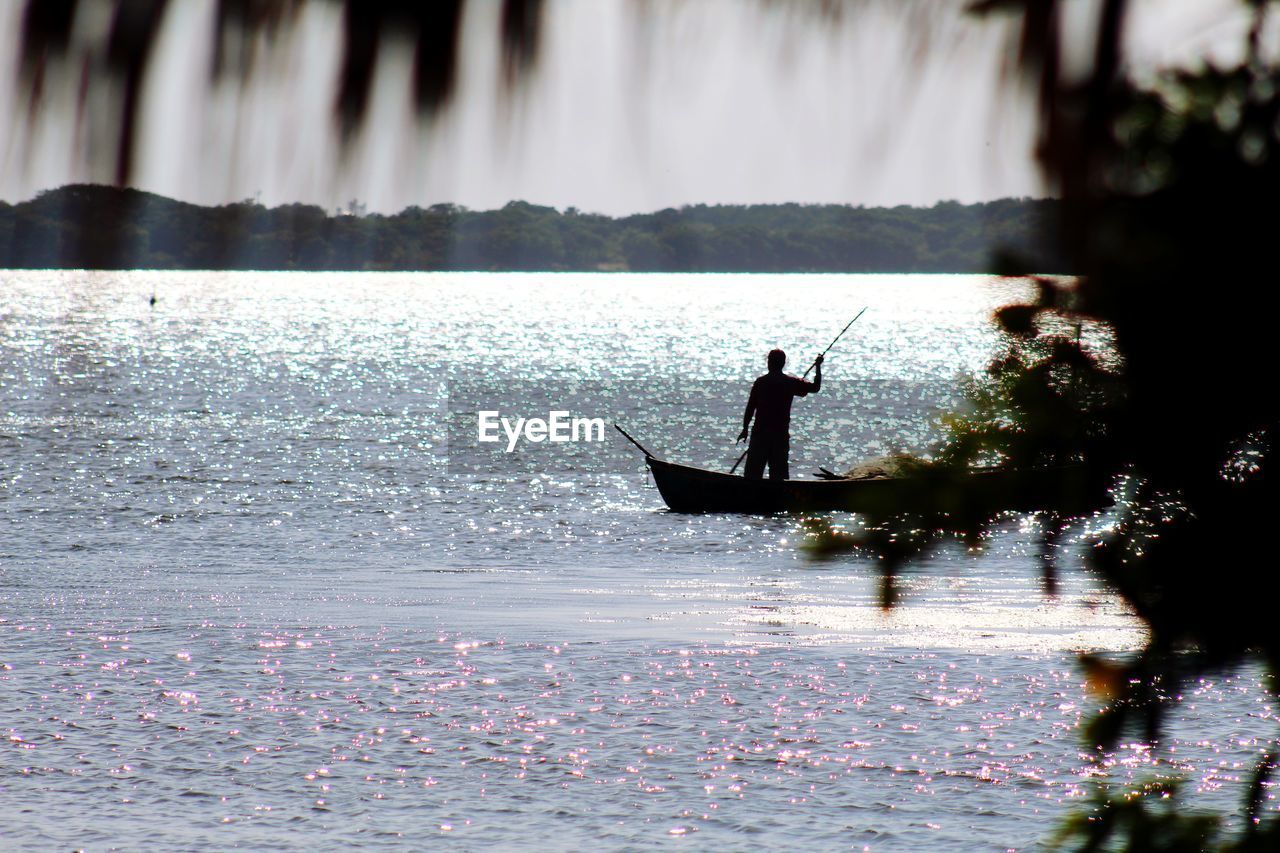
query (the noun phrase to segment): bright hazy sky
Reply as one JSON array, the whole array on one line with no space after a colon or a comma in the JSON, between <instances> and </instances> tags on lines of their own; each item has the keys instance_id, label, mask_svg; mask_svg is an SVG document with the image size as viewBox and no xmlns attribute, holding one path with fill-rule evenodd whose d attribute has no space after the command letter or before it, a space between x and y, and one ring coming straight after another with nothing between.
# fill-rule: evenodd
<instances>
[{"instance_id":1,"label":"bright hazy sky","mask_svg":"<svg viewBox=\"0 0 1280 853\"><path fill-rule=\"evenodd\" d=\"M300 200L332 208L353 198L383 212L444 202L489 209L515 199L618 215L696 203L832 202L876 206L1045 194L1031 157L1033 116L1025 97L1000 81L1008 24L964 16L961 2L870 3L837 23L794 12L803 6L743 0L549 0L546 38L539 71L512 101L499 95L496 4L472 2L464 27L464 63L454 109L422 134L409 113L407 66L394 57L381 68L371 122L345 168L340 168L330 115L340 22L332 6L311 3L292 39L269 46L258 83L243 93L235 82L208 89L209 29L215 0L183 0L172 5L150 79L135 186L202 204L257 197L268 206ZM0 198L12 202L72 181L110 182L112 160L100 103L78 122L69 97L45 112L30 134L20 96L0 85ZM1138 0L1131 32L1134 57L1153 66L1217 53L1238 42L1242 18L1229 0ZM0 56L14 56L20 3L0 3Z\"/></svg>"}]
</instances>

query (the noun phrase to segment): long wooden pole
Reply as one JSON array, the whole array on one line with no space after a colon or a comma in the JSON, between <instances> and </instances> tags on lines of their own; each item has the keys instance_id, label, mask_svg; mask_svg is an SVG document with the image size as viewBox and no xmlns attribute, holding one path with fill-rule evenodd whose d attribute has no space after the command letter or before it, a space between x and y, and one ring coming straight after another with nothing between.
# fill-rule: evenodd
<instances>
[{"instance_id":1,"label":"long wooden pole","mask_svg":"<svg viewBox=\"0 0 1280 853\"><path fill-rule=\"evenodd\" d=\"M869 309L865 306L841 331L823 351L819 357L824 357L832 348L852 325ZM801 377L806 379L809 373L816 367L818 362L816 357L814 361Z\"/></svg>"}]
</instances>

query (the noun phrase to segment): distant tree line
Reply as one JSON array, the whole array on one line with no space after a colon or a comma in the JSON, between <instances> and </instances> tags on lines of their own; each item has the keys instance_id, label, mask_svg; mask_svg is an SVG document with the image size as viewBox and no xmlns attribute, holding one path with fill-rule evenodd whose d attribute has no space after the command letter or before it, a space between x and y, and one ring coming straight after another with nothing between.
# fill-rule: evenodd
<instances>
[{"instance_id":1,"label":"distant tree line","mask_svg":"<svg viewBox=\"0 0 1280 853\"><path fill-rule=\"evenodd\" d=\"M93 185L70 185L16 205L0 202L0 268L571 271L767 272L1004 272L1012 256L1020 268L1049 273L1071 273L1062 258L1047 251L1039 236L1050 232L1060 204L1051 200L1009 199L969 205L943 201L929 208L869 208L835 205L699 205L617 218L514 201L499 210L475 211L451 204L408 208L395 215L330 215L318 206L293 204L270 208L248 201L215 207L198 206L135 190Z\"/></svg>"}]
</instances>

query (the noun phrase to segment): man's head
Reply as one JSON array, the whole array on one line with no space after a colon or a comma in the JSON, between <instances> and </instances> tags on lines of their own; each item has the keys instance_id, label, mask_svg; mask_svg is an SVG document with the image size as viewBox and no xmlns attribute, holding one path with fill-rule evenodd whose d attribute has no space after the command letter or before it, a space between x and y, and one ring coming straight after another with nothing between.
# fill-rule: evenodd
<instances>
[{"instance_id":1,"label":"man's head","mask_svg":"<svg viewBox=\"0 0 1280 853\"><path fill-rule=\"evenodd\" d=\"M767 365L770 370L781 370L785 364L786 360L786 354L780 349L773 349L768 353L767 360Z\"/></svg>"}]
</instances>

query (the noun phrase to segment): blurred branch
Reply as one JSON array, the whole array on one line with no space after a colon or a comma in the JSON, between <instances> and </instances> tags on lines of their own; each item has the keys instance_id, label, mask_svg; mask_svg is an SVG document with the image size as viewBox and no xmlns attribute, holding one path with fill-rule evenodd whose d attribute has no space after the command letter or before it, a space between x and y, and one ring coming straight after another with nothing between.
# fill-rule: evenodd
<instances>
[{"instance_id":1,"label":"blurred branch","mask_svg":"<svg viewBox=\"0 0 1280 853\"><path fill-rule=\"evenodd\" d=\"M460 40L466 0L218 0L211 35L213 81L235 72L245 83L258 71L253 46L257 40L275 41L294 28L307 5L340 7L343 21L341 55L333 112L344 151L365 122L379 60L392 41L412 48L414 109L427 118L446 108L454 92L460 60ZM131 177L143 88L168 7L168 0L25 0L17 81L27 97L30 126L47 101L47 80L56 71L81 76L75 108L80 113L91 98L120 93L110 112L119 120L113 175L117 184L126 185ZM498 37L502 46L503 79L510 90L533 71L539 52L544 13L543 0L503 0ZM73 40L77 22L90 6L109 9L112 25L99 44L91 34L78 46Z\"/></svg>"},{"instance_id":2,"label":"blurred branch","mask_svg":"<svg viewBox=\"0 0 1280 853\"><path fill-rule=\"evenodd\" d=\"M133 0L117 4L107 44L106 66L111 75L123 83L123 99L120 110L120 126L115 168L115 181L123 185L131 174L142 88L148 66L167 5L167 0Z\"/></svg>"}]
</instances>

